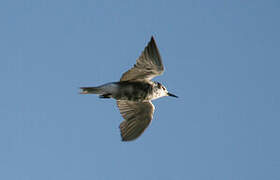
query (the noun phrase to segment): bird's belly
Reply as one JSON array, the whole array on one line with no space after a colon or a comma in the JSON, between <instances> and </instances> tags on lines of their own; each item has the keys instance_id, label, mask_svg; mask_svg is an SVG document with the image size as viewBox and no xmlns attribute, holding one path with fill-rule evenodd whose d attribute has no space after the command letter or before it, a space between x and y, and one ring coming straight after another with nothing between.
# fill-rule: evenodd
<instances>
[{"instance_id":1,"label":"bird's belly","mask_svg":"<svg viewBox=\"0 0 280 180\"><path fill-rule=\"evenodd\" d=\"M149 100L149 97L148 97L146 92L142 91L122 91L122 92L117 94L114 98L118 100L122 100L137 101L142 101Z\"/></svg>"},{"instance_id":2,"label":"bird's belly","mask_svg":"<svg viewBox=\"0 0 280 180\"><path fill-rule=\"evenodd\" d=\"M150 87L148 86L143 85L143 83L140 87L139 84L132 83L130 84L120 84L119 88L118 93L115 94L114 98L118 100L122 100L137 101L146 101L151 100L149 95L150 91Z\"/></svg>"}]
</instances>

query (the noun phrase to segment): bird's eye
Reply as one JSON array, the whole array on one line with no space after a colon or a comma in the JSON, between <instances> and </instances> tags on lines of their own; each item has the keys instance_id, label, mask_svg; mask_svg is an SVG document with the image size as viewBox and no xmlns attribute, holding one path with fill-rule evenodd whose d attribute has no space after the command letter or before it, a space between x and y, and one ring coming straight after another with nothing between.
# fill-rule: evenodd
<instances>
[{"instance_id":1,"label":"bird's eye","mask_svg":"<svg viewBox=\"0 0 280 180\"><path fill-rule=\"evenodd\" d=\"M167 89L163 86L162 85L162 89L165 91Z\"/></svg>"}]
</instances>

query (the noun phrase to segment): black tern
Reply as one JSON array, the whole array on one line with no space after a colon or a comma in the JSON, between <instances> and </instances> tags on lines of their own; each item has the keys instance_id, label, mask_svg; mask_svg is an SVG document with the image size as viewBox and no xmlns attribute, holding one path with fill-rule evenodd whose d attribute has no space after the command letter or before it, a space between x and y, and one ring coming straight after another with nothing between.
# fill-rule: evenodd
<instances>
[{"instance_id":1,"label":"black tern","mask_svg":"<svg viewBox=\"0 0 280 180\"><path fill-rule=\"evenodd\" d=\"M113 98L117 100L117 105L124 120L119 126L121 133L122 141L130 141L135 139L139 137L149 125L153 117L154 110L154 106L150 101L161 97L168 96L177 97L176 95L169 93L165 87L160 83L151 81L151 79L162 74L164 71L164 67L162 63L161 57L155 41L152 36L150 41L141 54L133 68L132 68L123 74L119 82L114 82L95 87L81 87L81 94L99 94L99 98Z\"/></svg>"}]
</instances>

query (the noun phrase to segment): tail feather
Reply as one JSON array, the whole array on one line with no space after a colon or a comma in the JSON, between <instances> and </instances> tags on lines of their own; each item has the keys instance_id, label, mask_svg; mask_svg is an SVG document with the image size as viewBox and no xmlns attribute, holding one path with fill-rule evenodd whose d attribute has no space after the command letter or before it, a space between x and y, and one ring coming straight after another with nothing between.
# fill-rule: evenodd
<instances>
[{"instance_id":1,"label":"tail feather","mask_svg":"<svg viewBox=\"0 0 280 180\"><path fill-rule=\"evenodd\" d=\"M81 90L83 90L79 93L82 94L102 94L102 90L100 88L96 87L80 87Z\"/></svg>"}]
</instances>

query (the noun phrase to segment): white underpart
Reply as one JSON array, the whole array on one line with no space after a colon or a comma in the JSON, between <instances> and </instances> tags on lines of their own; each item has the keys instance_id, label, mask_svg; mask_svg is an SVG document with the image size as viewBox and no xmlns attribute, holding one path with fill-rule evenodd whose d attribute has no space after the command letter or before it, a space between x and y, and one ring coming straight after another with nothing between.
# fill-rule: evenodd
<instances>
[{"instance_id":1,"label":"white underpart","mask_svg":"<svg viewBox=\"0 0 280 180\"><path fill-rule=\"evenodd\" d=\"M152 100L157 99L161 97L167 96L167 93L169 93L165 90L161 89L157 89L153 94Z\"/></svg>"}]
</instances>

